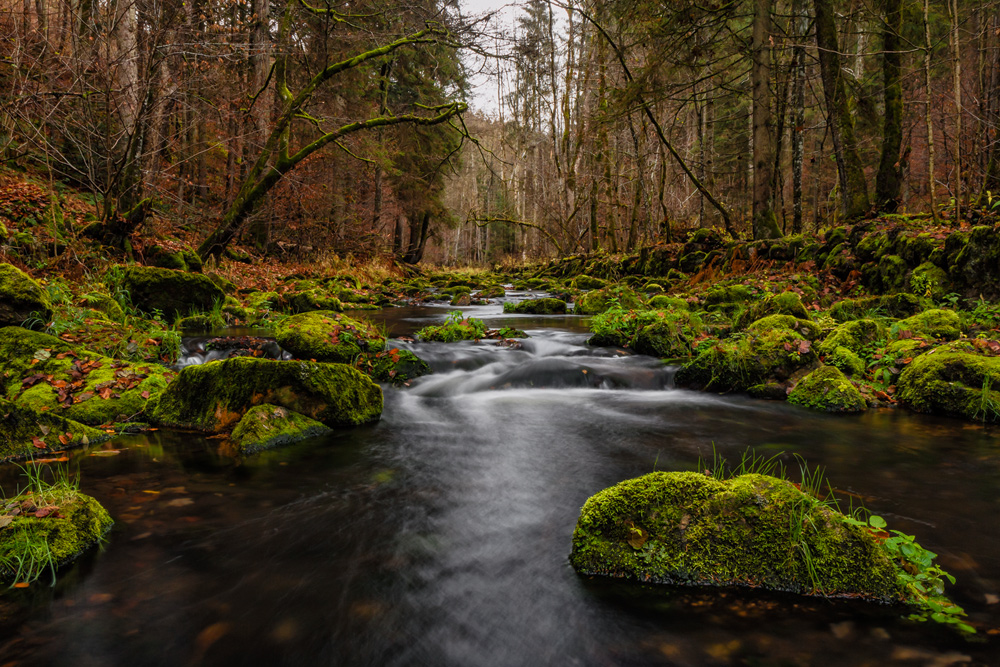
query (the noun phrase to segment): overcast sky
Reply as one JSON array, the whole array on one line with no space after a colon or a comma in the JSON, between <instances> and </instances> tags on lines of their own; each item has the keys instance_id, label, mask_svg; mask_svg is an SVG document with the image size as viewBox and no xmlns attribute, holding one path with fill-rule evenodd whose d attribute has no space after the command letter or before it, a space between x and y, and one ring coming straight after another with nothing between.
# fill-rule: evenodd
<instances>
[{"instance_id":1,"label":"overcast sky","mask_svg":"<svg viewBox=\"0 0 1000 667\"><path fill-rule=\"evenodd\" d=\"M521 4L518 0L460 0L463 13L468 16L482 14L493 11L499 11L496 21L496 27L505 27L508 35L512 33L512 29ZM497 83L495 78L485 74L475 74L471 77L472 97L471 102L473 109L492 114L497 112L499 105L497 97ZM467 61L467 65L472 69L477 69L482 62Z\"/></svg>"}]
</instances>

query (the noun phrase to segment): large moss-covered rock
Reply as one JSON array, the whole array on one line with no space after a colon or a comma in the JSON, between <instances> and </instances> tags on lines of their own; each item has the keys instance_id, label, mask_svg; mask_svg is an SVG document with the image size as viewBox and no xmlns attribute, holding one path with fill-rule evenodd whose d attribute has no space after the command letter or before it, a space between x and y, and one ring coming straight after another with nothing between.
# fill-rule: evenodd
<instances>
[{"instance_id":1,"label":"large moss-covered rock","mask_svg":"<svg viewBox=\"0 0 1000 667\"><path fill-rule=\"evenodd\" d=\"M952 343L916 357L900 375L897 384L897 398L904 406L919 412L944 415L979 421L994 422L1000 421L1000 358L982 355L959 343Z\"/></svg>"},{"instance_id":2,"label":"large moss-covered rock","mask_svg":"<svg viewBox=\"0 0 1000 667\"><path fill-rule=\"evenodd\" d=\"M845 521L842 515L799 490L789 482L753 473L723 481L695 472L657 472L620 483L593 496L584 505L573 536L570 564L581 573L631 579L638 581L690 585L739 585L808 594L861 596L884 601L897 601L902 598L897 569L868 531Z\"/></svg>"},{"instance_id":3,"label":"large moss-covered rock","mask_svg":"<svg viewBox=\"0 0 1000 667\"><path fill-rule=\"evenodd\" d=\"M837 368L846 375L858 377L864 374L866 367L864 362L859 355L850 349L842 346L837 346L832 350L824 353L823 363Z\"/></svg>"},{"instance_id":4,"label":"large moss-covered rock","mask_svg":"<svg viewBox=\"0 0 1000 667\"><path fill-rule=\"evenodd\" d=\"M604 288L608 282L606 280L589 276L585 274L582 274L572 279L569 286L574 289L585 290L591 290Z\"/></svg>"},{"instance_id":5,"label":"large moss-covered rock","mask_svg":"<svg viewBox=\"0 0 1000 667\"><path fill-rule=\"evenodd\" d=\"M907 331L916 336L946 340L955 340L961 336L961 320L956 312L943 309L930 309L898 322L893 326L893 330L898 332Z\"/></svg>"},{"instance_id":6,"label":"large moss-covered rock","mask_svg":"<svg viewBox=\"0 0 1000 667\"><path fill-rule=\"evenodd\" d=\"M789 329L770 329L758 333L750 332L743 336L722 340L704 349L691 361L678 370L675 379L679 386L718 392L734 392L745 391L755 385L786 381L795 373L816 363L817 357L809 341L796 332Z\"/></svg>"},{"instance_id":7,"label":"large moss-covered rock","mask_svg":"<svg viewBox=\"0 0 1000 667\"><path fill-rule=\"evenodd\" d=\"M527 314L562 314L566 312L566 303L560 299L550 298L539 298L537 299L529 299L518 302L508 302L504 304L504 312L509 312Z\"/></svg>"},{"instance_id":8,"label":"large moss-covered rock","mask_svg":"<svg viewBox=\"0 0 1000 667\"><path fill-rule=\"evenodd\" d=\"M56 415L37 411L25 406L0 398L0 461L28 458L40 452L60 450L107 440L109 436L102 431Z\"/></svg>"},{"instance_id":9,"label":"large moss-covered rock","mask_svg":"<svg viewBox=\"0 0 1000 667\"><path fill-rule=\"evenodd\" d=\"M704 330L700 318L685 310L658 311L652 322L642 325L636 332L631 341L624 343L631 347L638 353L668 359L689 358L692 354L692 346L695 338Z\"/></svg>"},{"instance_id":10,"label":"large moss-covered rock","mask_svg":"<svg viewBox=\"0 0 1000 667\"><path fill-rule=\"evenodd\" d=\"M9 326L20 326L29 319L36 318L47 322L52 314L52 306L47 294L43 288L26 274L12 265L3 262L0 266L0 327Z\"/></svg>"},{"instance_id":11,"label":"large moss-covered rock","mask_svg":"<svg viewBox=\"0 0 1000 667\"><path fill-rule=\"evenodd\" d=\"M630 288L623 286L613 286L587 292L579 297L574 307L574 314L593 315L601 313L611 308L614 302L626 309L638 309L642 307L642 298Z\"/></svg>"},{"instance_id":12,"label":"large moss-covered rock","mask_svg":"<svg viewBox=\"0 0 1000 667\"><path fill-rule=\"evenodd\" d=\"M275 338L280 346L298 358L335 363L352 363L363 353L379 352L385 348L385 338L379 330L369 322L352 318L336 312L319 310L300 314L283 320L275 329Z\"/></svg>"},{"instance_id":13,"label":"large moss-covered rock","mask_svg":"<svg viewBox=\"0 0 1000 667\"><path fill-rule=\"evenodd\" d=\"M833 366L821 366L802 379L788 395L788 402L808 408L825 412L860 412L867 409L867 403L856 388L839 369Z\"/></svg>"},{"instance_id":14,"label":"large moss-covered rock","mask_svg":"<svg viewBox=\"0 0 1000 667\"><path fill-rule=\"evenodd\" d=\"M286 295L285 302L289 310L294 313L306 313L314 311L332 311L339 312L343 310L343 303L336 297L328 294L318 289L310 289Z\"/></svg>"},{"instance_id":15,"label":"large moss-covered rock","mask_svg":"<svg viewBox=\"0 0 1000 667\"><path fill-rule=\"evenodd\" d=\"M283 407L269 404L262 404L249 409L240 420L229 438L239 454L249 454L299 441L311 437L331 432L331 428L315 420Z\"/></svg>"},{"instance_id":16,"label":"large moss-covered rock","mask_svg":"<svg viewBox=\"0 0 1000 667\"><path fill-rule=\"evenodd\" d=\"M16 327L7 327L0 330L0 395L38 411L43 411L90 425L97 425L119 421L134 421L143 414L148 398L165 389L170 372L156 364L134 364L116 360L65 342L53 336Z\"/></svg>"},{"instance_id":17,"label":"large moss-covered rock","mask_svg":"<svg viewBox=\"0 0 1000 667\"><path fill-rule=\"evenodd\" d=\"M747 332L758 333L773 329L791 329L810 341L816 340L822 333L821 327L810 320L797 318L791 315L778 314L766 316L753 322L746 327Z\"/></svg>"},{"instance_id":18,"label":"large moss-covered rock","mask_svg":"<svg viewBox=\"0 0 1000 667\"><path fill-rule=\"evenodd\" d=\"M875 319L865 318L845 322L832 331L820 344L818 348L821 354L831 354L839 347L843 347L857 354L862 352L865 347L879 340L885 336L885 327Z\"/></svg>"},{"instance_id":19,"label":"large moss-covered rock","mask_svg":"<svg viewBox=\"0 0 1000 667\"><path fill-rule=\"evenodd\" d=\"M428 364L412 352L396 348L392 348L366 355L362 361L361 368L376 381L403 385L416 378L432 372Z\"/></svg>"},{"instance_id":20,"label":"large moss-covered rock","mask_svg":"<svg viewBox=\"0 0 1000 667\"><path fill-rule=\"evenodd\" d=\"M8 525L0 530L0 563L16 563L16 555L27 551L48 556L53 566L57 568L68 563L96 544L112 527L113 521L107 512L94 498L78 492L55 498L42 498L29 493L23 494L17 498L39 508L34 512L24 511L12 517ZM17 572L13 567L0 565L0 581L7 583L16 583L13 579ZM46 512L38 504L52 508L48 503L52 499L60 501L57 507ZM38 510L42 510L43 516L37 516Z\"/></svg>"},{"instance_id":21,"label":"large moss-covered rock","mask_svg":"<svg viewBox=\"0 0 1000 667\"><path fill-rule=\"evenodd\" d=\"M186 367L153 404L150 411L150 418L160 425L214 432L226 431L234 426L251 407L264 404L274 404L302 414L330 426L357 425L377 420L381 414L383 397L380 387L354 368L341 364L270 360L246 357L237 357L218 362Z\"/></svg>"},{"instance_id":22,"label":"large moss-covered rock","mask_svg":"<svg viewBox=\"0 0 1000 667\"><path fill-rule=\"evenodd\" d=\"M921 311L924 307L919 298L912 294L904 293L861 298L857 299L845 299L835 304L830 310L830 316L834 319L841 322L879 315L899 318L911 316Z\"/></svg>"},{"instance_id":23,"label":"large moss-covered rock","mask_svg":"<svg viewBox=\"0 0 1000 667\"><path fill-rule=\"evenodd\" d=\"M978 226L971 230L967 237L954 234L946 241L945 250L949 255L949 277L962 292L971 297L983 296L987 298L995 298L1000 296L1000 235L994 227ZM955 238L954 244L951 237Z\"/></svg>"},{"instance_id":24,"label":"large moss-covered rock","mask_svg":"<svg viewBox=\"0 0 1000 667\"><path fill-rule=\"evenodd\" d=\"M160 311L167 319L172 319L178 315L186 315L196 312L211 310L216 302L224 302L226 294L209 278L201 274L163 268L136 266L124 267L121 273L122 285L130 294L133 305L146 312Z\"/></svg>"},{"instance_id":25,"label":"large moss-covered rock","mask_svg":"<svg viewBox=\"0 0 1000 667\"><path fill-rule=\"evenodd\" d=\"M736 317L733 323L735 328L742 329L749 324L769 315L788 315L800 320L811 320L810 314L803 304L800 295L795 292L788 291L780 293L767 295L764 299L753 302L750 306Z\"/></svg>"},{"instance_id":26,"label":"large moss-covered rock","mask_svg":"<svg viewBox=\"0 0 1000 667\"><path fill-rule=\"evenodd\" d=\"M203 263L198 254L188 249L183 249L174 251L155 245L146 251L145 259L148 264L155 267L200 273L203 269Z\"/></svg>"}]
</instances>

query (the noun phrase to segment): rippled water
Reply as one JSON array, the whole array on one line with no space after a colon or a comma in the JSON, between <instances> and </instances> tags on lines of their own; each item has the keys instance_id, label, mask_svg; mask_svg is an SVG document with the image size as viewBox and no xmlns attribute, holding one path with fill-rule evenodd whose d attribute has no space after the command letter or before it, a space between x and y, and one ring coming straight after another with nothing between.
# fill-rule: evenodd
<instances>
[{"instance_id":1,"label":"rippled water","mask_svg":"<svg viewBox=\"0 0 1000 667\"><path fill-rule=\"evenodd\" d=\"M437 371L401 390L387 387L382 421L236 462L219 455L217 441L190 434L161 431L110 442L120 454L78 457L84 491L96 496L118 520L104 551L85 558L63 575L55 588L37 586L0 597L0 664L105 665L725 665L997 664L998 640L984 631L1000 626L1000 539L1000 452L995 429L885 410L848 418L816 414L789 405L671 389L671 372L655 360L586 346L585 326L575 317L505 317L495 307L465 308L466 313L525 328L532 334L519 351L482 344L407 344ZM952 593L982 628L985 643L970 643L946 630L901 620L899 609L743 591L644 587L578 577L566 562L579 506L593 493L626 478L657 470L694 469L700 456L711 458L713 446L732 460L751 445L760 453L796 452L827 469L830 480L930 548L960 580ZM443 308L418 308L377 313L396 336L444 316Z\"/></svg>"}]
</instances>

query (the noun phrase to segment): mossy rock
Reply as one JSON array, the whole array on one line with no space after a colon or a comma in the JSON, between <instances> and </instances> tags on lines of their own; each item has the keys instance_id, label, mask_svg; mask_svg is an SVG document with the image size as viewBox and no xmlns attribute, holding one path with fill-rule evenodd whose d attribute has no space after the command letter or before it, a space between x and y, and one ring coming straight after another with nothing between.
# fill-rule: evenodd
<instances>
[{"instance_id":1,"label":"mossy rock","mask_svg":"<svg viewBox=\"0 0 1000 667\"><path fill-rule=\"evenodd\" d=\"M134 306L148 313L159 311L170 321L179 315L183 316L211 310L216 302L224 302L226 294L206 276L199 274L162 268L129 266L122 270L122 285L129 293Z\"/></svg>"},{"instance_id":2,"label":"mossy rock","mask_svg":"<svg viewBox=\"0 0 1000 667\"><path fill-rule=\"evenodd\" d=\"M772 329L789 329L798 333L807 340L814 341L823 333L820 326L810 320L797 318L791 315L776 314L766 316L753 322L745 328L749 332L757 333Z\"/></svg>"},{"instance_id":3,"label":"mossy rock","mask_svg":"<svg viewBox=\"0 0 1000 667\"><path fill-rule=\"evenodd\" d=\"M846 278L849 274L857 269L858 265L855 257L852 252L851 246L847 242L842 242L831 249L827 255L823 265L823 269L832 273L842 279Z\"/></svg>"},{"instance_id":4,"label":"mossy rock","mask_svg":"<svg viewBox=\"0 0 1000 667\"><path fill-rule=\"evenodd\" d=\"M648 308L655 310L689 310L690 306L686 299L659 294L651 298L648 303Z\"/></svg>"},{"instance_id":5,"label":"mossy rock","mask_svg":"<svg viewBox=\"0 0 1000 667\"><path fill-rule=\"evenodd\" d=\"M471 305L472 301L471 295L468 291L464 291L454 295L450 302L450 306L458 306L462 307L466 306Z\"/></svg>"},{"instance_id":6,"label":"mossy rock","mask_svg":"<svg viewBox=\"0 0 1000 667\"><path fill-rule=\"evenodd\" d=\"M383 398L380 387L354 368L342 364L280 361L246 357L235 357L219 362L186 367L151 406L150 417L156 423L163 426L194 429L213 433L225 431L235 426L250 408L266 403L280 406L307 416L331 427L361 424L377 420L381 416Z\"/></svg>"},{"instance_id":7,"label":"mossy rock","mask_svg":"<svg viewBox=\"0 0 1000 667\"><path fill-rule=\"evenodd\" d=\"M10 523L0 531L0 563L14 562L16 555L25 553L25 545L47 545L36 549L50 553L53 567L61 567L74 560L100 541L113 525L113 520L104 508L93 498L77 491L58 505L58 511L53 511L42 519L31 513L25 512L13 517ZM16 583L13 579L17 572L7 567L0 566L0 581L7 583ZM17 497L33 504L34 494L26 493Z\"/></svg>"},{"instance_id":8,"label":"mossy rock","mask_svg":"<svg viewBox=\"0 0 1000 667\"><path fill-rule=\"evenodd\" d=\"M908 265L900 256L887 254L881 257L877 264L872 263L866 265L863 271L863 281L873 291L879 293L887 293L898 292L904 289L908 272Z\"/></svg>"},{"instance_id":9,"label":"mossy rock","mask_svg":"<svg viewBox=\"0 0 1000 667\"><path fill-rule=\"evenodd\" d=\"M896 396L903 405L917 412L957 417L975 421L994 422L1000 421L1000 359L955 349L967 349L958 343L951 343L915 358L899 376Z\"/></svg>"},{"instance_id":10,"label":"mossy rock","mask_svg":"<svg viewBox=\"0 0 1000 667\"><path fill-rule=\"evenodd\" d=\"M898 294L841 300L830 309L829 313L832 318L840 322L869 317L876 315L899 318L909 317L923 310L924 305L917 296L907 293L898 293Z\"/></svg>"},{"instance_id":11,"label":"mossy rock","mask_svg":"<svg viewBox=\"0 0 1000 667\"><path fill-rule=\"evenodd\" d=\"M916 336L946 340L955 340L961 336L961 321L958 314L954 311L942 309L931 309L895 323L892 328L893 333L907 331Z\"/></svg>"},{"instance_id":12,"label":"mossy rock","mask_svg":"<svg viewBox=\"0 0 1000 667\"><path fill-rule=\"evenodd\" d=\"M754 294L747 286L740 284L725 286L717 286L710 289L702 295L701 302L705 307L710 309L714 307L731 304L740 304L750 301L755 298Z\"/></svg>"},{"instance_id":13,"label":"mossy rock","mask_svg":"<svg viewBox=\"0 0 1000 667\"><path fill-rule=\"evenodd\" d=\"M824 361L827 365L835 367L845 374L854 377L859 377L863 375L866 369L865 363L858 354L846 347L838 346L825 354Z\"/></svg>"},{"instance_id":14,"label":"mossy rock","mask_svg":"<svg viewBox=\"0 0 1000 667\"><path fill-rule=\"evenodd\" d=\"M489 299L502 298L505 296L506 292L502 285L491 285L485 287L477 293L477 296L482 299Z\"/></svg>"},{"instance_id":15,"label":"mossy rock","mask_svg":"<svg viewBox=\"0 0 1000 667\"><path fill-rule=\"evenodd\" d=\"M19 269L8 263L2 263L0 267L0 327L9 326L20 326L33 317L47 323L52 315L52 305L46 291L35 281Z\"/></svg>"},{"instance_id":16,"label":"mossy rock","mask_svg":"<svg viewBox=\"0 0 1000 667\"><path fill-rule=\"evenodd\" d=\"M639 309L643 307L643 302L640 296L630 288L623 286L614 286L590 291L580 296L574 307L573 313L583 315L593 315L601 313L611 308L613 301L616 300L623 309Z\"/></svg>"},{"instance_id":17,"label":"mossy rock","mask_svg":"<svg viewBox=\"0 0 1000 667\"><path fill-rule=\"evenodd\" d=\"M416 378L432 372L429 366L426 362L411 351L393 348L376 353L367 355L360 364L361 369L378 382L387 382L399 385L404 384Z\"/></svg>"},{"instance_id":18,"label":"mossy rock","mask_svg":"<svg viewBox=\"0 0 1000 667\"><path fill-rule=\"evenodd\" d=\"M156 244L146 252L146 261L150 266L175 270L200 273L203 268L203 263L200 257L193 251L186 249L172 252Z\"/></svg>"},{"instance_id":19,"label":"mossy rock","mask_svg":"<svg viewBox=\"0 0 1000 667\"><path fill-rule=\"evenodd\" d=\"M123 322L125 318L125 313L120 304L113 298L110 295L99 292L92 292L84 295L82 306L98 311L103 314L112 321L117 322Z\"/></svg>"},{"instance_id":20,"label":"mossy rock","mask_svg":"<svg viewBox=\"0 0 1000 667\"><path fill-rule=\"evenodd\" d=\"M736 317L733 323L735 329L740 329L768 315L789 315L800 320L811 320L811 316L802 302L801 296L795 292L788 291L769 295L762 300L756 301Z\"/></svg>"},{"instance_id":21,"label":"mossy rock","mask_svg":"<svg viewBox=\"0 0 1000 667\"><path fill-rule=\"evenodd\" d=\"M1000 235L994 227L976 226L965 238L959 237L956 232L951 235L957 239L953 244L951 236L946 242L945 249L949 256L949 277L966 296L977 297L981 295L989 299L1000 296Z\"/></svg>"},{"instance_id":22,"label":"mossy rock","mask_svg":"<svg viewBox=\"0 0 1000 667\"><path fill-rule=\"evenodd\" d=\"M281 406L262 404L250 408L244 415L233 430L230 439L238 454L250 454L284 445L290 444L304 439L332 432L331 428L317 421Z\"/></svg>"},{"instance_id":23,"label":"mossy rock","mask_svg":"<svg viewBox=\"0 0 1000 667\"><path fill-rule=\"evenodd\" d=\"M825 412L844 413L862 412L867 409L867 404L859 391L839 369L833 366L821 366L799 381L788 395L788 402L811 409Z\"/></svg>"},{"instance_id":24,"label":"mossy rock","mask_svg":"<svg viewBox=\"0 0 1000 667\"><path fill-rule=\"evenodd\" d=\"M607 281L602 279L589 276L585 274L574 277L570 283L570 287L574 289L585 290L592 290L604 288L607 284Z\"/></svg>"},{"instance_id":25,"label":"mossy rock","mask_svg":"<svg viewBox=\"0 0 1000 667\"><path fill-rule=\"evenodd\" d=\"M552 298L540 298L538 299L529 299L518 302L508 302L504 304L504 312L509 312L525 314L562 314L566 313L567 305L563 300Z\"/></svg>"},{"instance_id":26,"label":"mossy rock","mask_svg":"<svg viewBox=\"0 0 1000 667\"><path fill-rule=\"evenodd\" d=\"M871 263L876 262L884 255L891 244L887 232L878 232L866 236L859 242L855 248L855 254L859 261L863 263Z\"/></svg>"},{"instance_id":27,"label":"mossy rock","mask_svg":"<svg viewBox=\"0 0 1000 667\"><path fill-rule=\"evenodd\" d=\"M277 292L269 291L256 291L249 294L246 299L248 307L257 310L274 310L280 306L281 298Z\"/></svg>"},{"instance_id":28,"label":"mossy rock","mask_svg":"<svg viewBox=\"0 0 1000 667\"><path fill-rule=\"evenodd\" d=\"M695 472L656 472L617 484L594 495L585 503L574 532L570 563L580 573L675 585L742 586L825 596L848 595L889 602L900 601L903 596L896 567L867 530L847 522L843 515L805 494L789 482L758 474L747 474L725 481Z\"/></svg>"},{"instance_id":29,"label":"mossy rock","mask_svg":"<svg viewBox=\"0 0 1000 667\"><path fill-rule=\"evenodd\" d=\"M759 332L750 332L742 336L722 340L704 349L691 361L680 368L675 377L678 386L720 392L736 392L745 391L754 385L786 381L795 373L816 363L817 357L809 342L798 333L790 329L771 329Z\"/></svg>"},{"instance_id":30,"label":"mossy rock","mask_svg":"<svg viewBox=\"0 0 1000 667\"><path fill-rule=\"evenodd\" d=\"M850 320L840 325L835 329L819 344L818 349L821 354L831 354L839 347L843 347L857 354L861 353L865 347L883 338L886 334L885 328L878 320L868 318Z\"/></svg>"},{"instance_id":31,"label":"mossy rock","mask_svg":"<svg viewBox=\"0 0 1000 667\"><path fill-rule=\"evenodd\" d=\"M170 372L157 364L132 364L112 359L79 347L72 346L56 337L15 327L0 328L0 372L3 384L2 394L9 399L38 411L44 411L86 424L97 425L132 419L144 413L148 397L165 389Z\"/></svg>"},{"instance_id":32,"label":"mossy rock","mask_svg":"<svg viewBox=\"0 0 1000 667\"><path fill-rule=\"evenodd\" d=\"M702 331L701 322L686 311L675 311L671 315L642 327L636 334L630 346L638 353L668 359L679 359L692 357L692 344L696 335Z\"/></svg>"},{"instance_id":33,"label":"mossy rock","mask_svg":"<svg viewBox=\"0 0 1000 667\"><path fill-rule=\"evenodd\" d=\"M385 348L385 336L369 322L352 318L336 312L320 310L304 313L290 317L279 323L275 329L275 337L279 345L297 358L336 363L353 363L361 353L377 353Z\"/></svg>"},{"instance_id":34,"label":"mossy rock","mask_svg":"<svg viewBox=\"0 0 1000 667\"><path fill-rule=\"evenodd\" d=\"M929 260L914 268L909 277L907 286L910 292L929 298L939 298L951 290L951 285L946 272Z\"/></svg>"},{"instance_id":35,"label":"mossy rock","mask_svg":"<svg viewBox=\"0 0 1000 667\"><path fill-rule=\"evenodd\" d=\"M234 283L218 273L213 272L208 274L211 281L228 295L235 294L238 289L235 283Z\"/></svg>"},{"instance_id":36,"label":"mossy rock","mask_svg":"<svg viewBox=\"0 0 1000 667\"><path fill-rule=\"evenodd\" d=\"M102 431L56 415L37 411L25 406L0 398L0 461L28 458L47 451L55 451L102 442L111 437ZM41 448L35 442L41 442L45 447Z\"/></svg>"},{"instance_id":37,"label":"mossy rock","mask_svg":"<svg viewBox=\"0 0 1000 667\"><path fill-rule=\"evenodd\" d=\"M289 311L293 313L306 313L316 311L334 311L339 312L343 310L342 302L336 297L332 296L316 288L292 293L286 295L284 300Z\"/></svg>"}]
</instances>

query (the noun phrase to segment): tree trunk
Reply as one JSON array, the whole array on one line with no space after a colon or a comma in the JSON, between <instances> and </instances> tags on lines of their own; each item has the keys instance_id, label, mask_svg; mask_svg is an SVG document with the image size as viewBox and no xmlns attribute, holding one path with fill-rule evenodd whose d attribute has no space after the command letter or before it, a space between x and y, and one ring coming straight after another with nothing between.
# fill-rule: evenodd
<instances>
[{"instance_id":1,"label":"tree trunk","mask_svg":"<svg viewBox=\"0 0 1000 667\"><path fill-rule=\"evenodd\" d=\"M961 47L959 31L959 11L958 0L949 0L949 8L951 15L951 32L953 67L953 83L955 110L955 177L954 184L955 220L959 222L962 218L962 204L963 196L962 179L963 165L962 142L962 118L963 110L961 80Z\"/></svg>"},{"instance_id":2,"label":"tree trunk","mask_svg":"<svg viewBox=\"0 0 1000 667\"><path fill-rule=\"evenodd\" d=\"M931 61L931 51L932 45L929 18L929 0L924 0L923 11L923 23L925 40L924 47L924 52L925 104L925 117L927 136L928 164L928 185L933 223L938 224L938 217L936 193L934 136L932 114Z\"/></svg>"},{"instance_id":3,"label":"tree trunk","mask_svg":"<svg viewBox=\"0 0 1000 667\"><path fill-rule=\"evenodd\" d=\"M771 0L755 0L752 39L753 147L752 155L753 167L753 201L752 226L754 239L779 238L781 234L773 208L773 182L775 151L775 142L772 124L770 79L771 59L770 41L771 35Z\"/></svg>"},{"instance_id":4,"label":"tree trunk","mask_svg":"<svg viewBox=\"0 0 1000 667\"><path fill-rule=\"evenodd\" d=\"M876 203L878 210L891 213L896 210L899 202L901 185L900 150L902 143L903 104L901 74L902 46L900 34L902 27L902 0L884 0L885 10L885 22L883 28L883 89L885 110L880 164L876 180Z\"/></svg>"},{"instance_id":5,"label":"tree trunk","mask_svg":"<svg viewBox=\"0 0 1000 667\"><path fill-rule=\"evenodd\" d=\"M791 127L793 198L793 218L792 229L794 235L803 232L803 198L802 183L804 156L805 86L806 49L802 44L807 27L807 18L799 0L793 13L795 15L796 29L794 33L797 43L794 50L794 79L793 102L795 116Z\"/></svg>"},{"instance_id":6,"label":"tree trunk","mask_svg":"<svg viewBox=\"0 0 1000 667\"><path fill-rule=\"evenodd\" d=\"M849 96L841 66L835 18L831 0L814 0L817 45L828 120L834 144L835 157L837 162L843 214L848 219L858 218L867 213L869 206L867 184L857 147L854 124Z\"/></svg>"}]
</instances>

